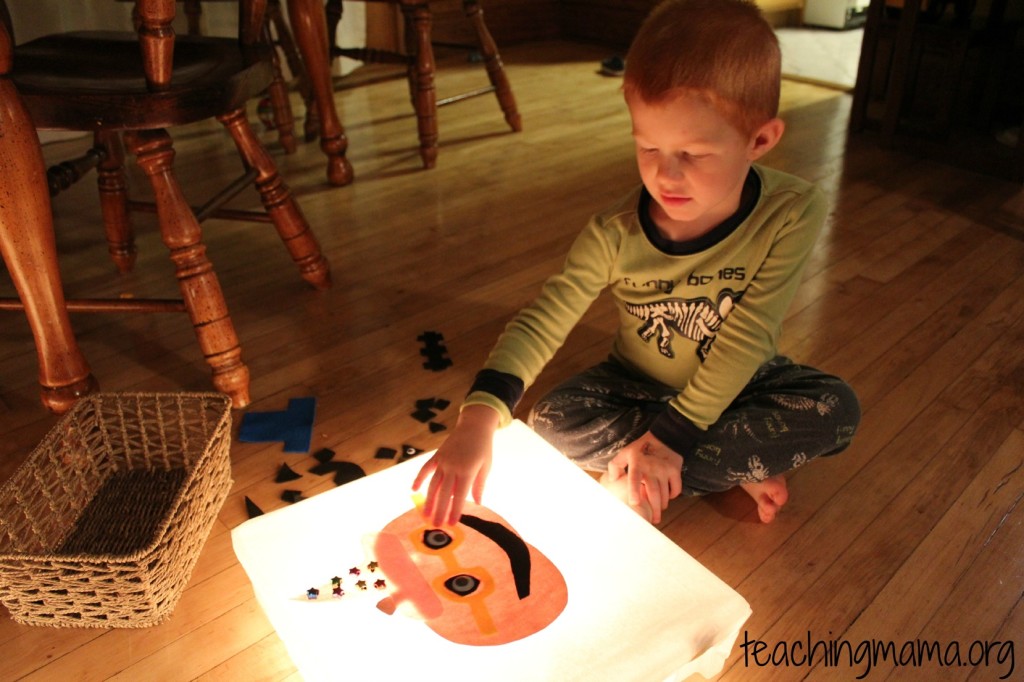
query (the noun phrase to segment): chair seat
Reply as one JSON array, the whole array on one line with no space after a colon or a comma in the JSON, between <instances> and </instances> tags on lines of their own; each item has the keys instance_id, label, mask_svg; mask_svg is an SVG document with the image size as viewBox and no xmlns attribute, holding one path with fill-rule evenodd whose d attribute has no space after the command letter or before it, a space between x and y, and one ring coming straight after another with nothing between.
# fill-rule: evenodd
<instances>
[{"instance_id":1,"label":"chair seat","mask_svg":"<svg viewBox=\"0 0 1024 682\"><path fill-rule=\"evenodd\" d=\"M274 78L267 45L241 46L237 39L196 36L176 36L173 74L168 88L155 92L148 87L142 68L138 36L135 32L83 31L42 37L15 47L13 79L37 128L96 131L104 129L135 130L158 129L200 121L244 106L246 101L265 89ZM145 106L139 106L143 95L147 101Z\"/></svg>"}]
</instances>

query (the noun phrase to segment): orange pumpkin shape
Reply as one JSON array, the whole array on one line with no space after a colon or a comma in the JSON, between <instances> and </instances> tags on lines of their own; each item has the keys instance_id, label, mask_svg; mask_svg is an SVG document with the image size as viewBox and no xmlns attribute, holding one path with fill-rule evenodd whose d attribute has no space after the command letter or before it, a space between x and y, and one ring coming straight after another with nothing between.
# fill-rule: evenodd
<instances>
[{"instance_id":1,"label":"orange pumpkin shape","mask_svg":"<svg viewBox=\"0 0 1024 682\"><path fill-rule=\"evenodd\" d=\"M410 605L434 632L452 642L469 645L498 645L524 638L546 627L562 612L567 602L567 587L562 574L546 556L524 541L503 518L487 508L467 502L463 515L455 526L439 528L430 525L417 507L394 519L375 538L374 553L382 571L387 575L392 593L378 604L378 608L390 614L403 605Z\"/></svg>"}]
</instances>

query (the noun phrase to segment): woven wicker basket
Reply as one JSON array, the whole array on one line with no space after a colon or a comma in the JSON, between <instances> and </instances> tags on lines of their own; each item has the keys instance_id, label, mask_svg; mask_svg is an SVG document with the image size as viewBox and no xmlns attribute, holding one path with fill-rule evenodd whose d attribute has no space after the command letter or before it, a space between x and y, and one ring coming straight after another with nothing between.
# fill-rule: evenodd
<instances>
[{"instance_id":1,"label":"woven wicker basket","mask_svg":"<svg viewBox=\"0 0 1024 682\"><path fill-rule=\"evenodd\" d=\"M0 490L0 599L17 622L33 625L93 627L147 627L167 618L179 599L212 526L232 484L230 466L230 400L221 394L99 394L83 398L63 417Z\"/></svg>"}]
</instances>

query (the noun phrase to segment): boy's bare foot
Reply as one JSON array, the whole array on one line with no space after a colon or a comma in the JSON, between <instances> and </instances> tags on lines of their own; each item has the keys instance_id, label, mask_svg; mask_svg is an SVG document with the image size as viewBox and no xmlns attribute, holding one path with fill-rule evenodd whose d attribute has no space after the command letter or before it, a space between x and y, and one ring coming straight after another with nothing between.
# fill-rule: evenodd
<instances>
[{"instance_id":1,"label":"boy's bare foot","mask_svg":"<svg viewBox=\"0 0 1024 682\"><path fill-rule=\"evenodd\" d=\"M782 475L778 475L759 482L743 483L739 486L748 493L756 502L760 519L764 523L772 522L781 508L785 505L788 499L788 491L786 481Z\"/></svg>"},{"instance_id":2,"label":"boy's bare foot","mask_svg":"<svg viewBox=\"0 0 1024 682\"><path fill-rule=\"evenodd\" d=\"M600 477L599 482L617 498L650 523L653 523L653 509L645 497L640 501L639 505L633 505L629 504L628 495L628 476L622 476L616 480L612 481L607 471Z\"/></svg>"}]
</instances>

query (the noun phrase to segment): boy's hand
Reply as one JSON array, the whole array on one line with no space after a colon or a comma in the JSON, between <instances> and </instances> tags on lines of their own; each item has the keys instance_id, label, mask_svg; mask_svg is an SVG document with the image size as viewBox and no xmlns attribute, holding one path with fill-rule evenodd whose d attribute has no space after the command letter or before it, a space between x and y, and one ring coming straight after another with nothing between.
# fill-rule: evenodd
<instances>
[{"instance_id":1,"label":"boy's hand","mask_svg":"<svg viewBox=\"0 0 1024 682\"><path fill-rule=\"evenodd\" d=\"M471 492L475 502L480 505L485 482L491 467L494 433L498 427L499 415L494 409L483 405L470 405L463 409L452 432L438 450L423 466L413 482L413 490L418 490L427 477L431 476L422 513L436 526L453 525L459 521L467 495Z\"/></svg>"},{"instance_id":2,"label":"boy's hand","mask_svg":"<svg viewBox=\"0 0 1024 682\"><path fill-rule=\"evenodd\" d=\"M645 496L653 512L653 523L660 523L662 510L668 507L668 502L682 493L682 477L683 457L674 451L648 432L622 449L609 461L608 472L610 479L614 481L626 475L628 479L628 501L631 506L639 505Z\"/></svg>"}]
</instances>

